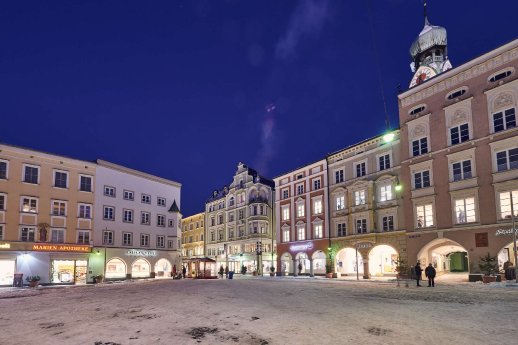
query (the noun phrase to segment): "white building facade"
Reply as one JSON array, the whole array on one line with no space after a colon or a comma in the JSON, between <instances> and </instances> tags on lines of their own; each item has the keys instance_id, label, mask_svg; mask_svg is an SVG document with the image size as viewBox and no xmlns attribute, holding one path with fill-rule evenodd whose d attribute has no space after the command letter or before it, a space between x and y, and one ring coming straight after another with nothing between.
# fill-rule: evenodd
<instances>
[{"instance_id":1,"label":"white building facade","mask_svg":"<svg viewBox=\"0 0 518 345\"><path fill-rule=\"evenodd\" d=\"M181 266L178 235L181 223L180 200L181 184L105 161L97 160L99 176L96 180L95 197L95 212L98 216L94 223L94 247L92 256L96 259L93 275L103 274L107 280L117 280L131 278L170 277L174 266L179 270Z\"/></svg>"}]
</instances>

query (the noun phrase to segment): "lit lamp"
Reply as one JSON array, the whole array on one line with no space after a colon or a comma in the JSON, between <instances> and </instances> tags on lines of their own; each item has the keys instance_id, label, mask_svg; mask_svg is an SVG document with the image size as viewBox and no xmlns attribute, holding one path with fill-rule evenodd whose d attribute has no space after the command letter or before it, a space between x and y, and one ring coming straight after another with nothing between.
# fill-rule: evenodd
<instances>
[{"instance_id":1,"label":"lit lamp","mask_svg":"<svg viewBox=\"0 0 518 345\"><path fill-rule=\"evenodd\" d=\"M390 132L386 134L383 137L383 139L385 143L389 143L393 141L395 137L395 134L392 132Z\"/></svg>"}]
</instances>

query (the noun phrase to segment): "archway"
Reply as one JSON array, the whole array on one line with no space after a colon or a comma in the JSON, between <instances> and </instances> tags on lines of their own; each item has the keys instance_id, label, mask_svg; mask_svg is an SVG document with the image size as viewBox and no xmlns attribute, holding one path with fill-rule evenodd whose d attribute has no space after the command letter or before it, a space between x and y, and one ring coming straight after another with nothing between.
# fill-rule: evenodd
<instances>
[{"instance_id":1,"label":"archway","mask_svg":"<svg viewBox=\"0 0 518 345\"><path fill-rule=\"evenodd\" d=\"M291 269L292 267L292 258L290 254L288 253L284 253L281 257L281 264L280 271L282 275L288 275L293 272L292 271Z\"/></svg>"},{"instance_id":2,"label":"archway","mask_svg":"<svg viewBox=\"0 0 518 345\"><path fill-rule=\"evenodd\" d=\"M504 264L507 262L511 262L515 267L516 265L514 255L514 251L513 246L514 248L513 242L510 242L509 244L505 246L499 251L498 256L498 261L499 269L501 272L504 268Z\"/></svg>"},{"instance_id":3,"label":"archway","mask_svg":"<svg viewBox=\"0 0 518 345\"><path fill-rule=\"evenodd\" d=\"M133 262L132 267L132 273L131 273L133 278L139 278L150 277L150 264L147 260L143 259L138 259Z\"/></svg>"},{"instance_id":4,"label":"archway","mask_svg":"<svg viewBox=\"0 0 518 345\"><path fill-rule=\"evenodd\" d=\"M355 249L351 248L343 248L337 253L336 258L336 264L337 272L341 273L341 275L356 275L358 269L358 273L363 275L363 260L362 256L359 251L358 254Z\"/></svg>"},{"instance_id":5,"label":"archway","mask_svg":"<svg viewBox=\"0 0 518 345\"><path fill-rule=\"evenodd\" d=\"M417 258L420 262L423 269L431 263L436 270L439 280L446 280L454 282L467 281L468 279L469 265L469 258L467 250L457 242L446 238L440 238L432 241L425 245L419 252ZM410 262L409 265L415 265L415 263Z\"/></svg>"},{"instance_id":6,"label":"archway","mask_svg":"<svg viewBox=\"0 0 518 345\"><path fill-rule=\"evenodd\" d=\"M158 260L155 265L155 271L154 269L157 278L161 278L170 277L170 273L172 272L172 267L170 262L166 259L162 258L163 259ZM178 267L177 270L178 272Z\"/></svg>"},{"instance_id":7,"label":"archway","mask_svg":"<svg viewBox=\"0 0 518 345\"><path fill-rule=\"evenodd\" d=\"M122 259L118 258L111 258L106 264L106 270L105 274L107 279L115 279L126 278L127 269L126 268L126 264Z\"/></svg>"},{"instance_id":8,"label":"archway","mask_svg":"<svg viewBox=\"0 0 518 345\"><path fill-rule=\"evenodd\" d=\"M313 267L313 274L320 274L322 275L326 273L325 267L326 265L326 254L322 251L317 251L312 255Z\"/></svg>"},{"instance_id":9,"label":"archway","mask_svg":"<svg viewBox=\"0 0 518 345\"><path fill-rule=\"evenodd\" d=\"M305 252L297 253L295 258L297 267L296 268L298 274L309 274L310 266L310 262L308 256Z\"/></svg>"},{"instance_id":10,"label":"archway","mask_svg":"<svg viewBox=\"0 0 518 345\"><path fill-rule=\"evenodd\" d=\"M393 247L386 245L378 245L370 250L369 255L369 272L371 276L375 277L379 277L387 275L392 275L396 274L396 262L398 255L397 251Z\"/></svg>"}]
</instances>

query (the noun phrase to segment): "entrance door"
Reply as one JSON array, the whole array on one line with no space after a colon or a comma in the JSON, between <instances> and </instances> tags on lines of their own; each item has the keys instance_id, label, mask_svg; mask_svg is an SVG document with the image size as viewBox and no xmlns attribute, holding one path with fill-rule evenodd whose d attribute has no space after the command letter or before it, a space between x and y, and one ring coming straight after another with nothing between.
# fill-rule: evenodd
<instances>
[{"instance_id":1,"label":"entrance door","mask_svg":"<svg viewBox=\"0 0 518 345\"><path fill-rule=\"evenodd\" d=\"M15 260L0 260L0 286L3 285L12 285L13 283L14 276L15 270Z\"/></svg>"},{"instance_id":2,"label":"entrance door","mask_svg":"<svg viewBox=\"0 0 518 345\"><path fill-rule=\"evenodd\" d=\"M78 284L86 284L87 268L87 261L85 260L76 260L75 263L75 283Z\"/></svg>"}]
</instances>

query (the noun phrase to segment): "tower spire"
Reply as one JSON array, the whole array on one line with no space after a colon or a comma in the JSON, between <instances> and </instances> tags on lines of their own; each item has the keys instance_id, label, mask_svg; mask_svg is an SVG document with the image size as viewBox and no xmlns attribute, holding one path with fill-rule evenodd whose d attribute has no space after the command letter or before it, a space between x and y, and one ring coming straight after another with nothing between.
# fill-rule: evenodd
<instances>
[{"instance_id":1,"label":"tower spire","mask_svg":"<svg viewBox=\"0 0 518 345\"><path fill-rule=\"evenodd\" d=\"M424 0L424 22L425 26L430 25L430 23L427 17L427 0Z\"/></svg>"}]
</instances>

